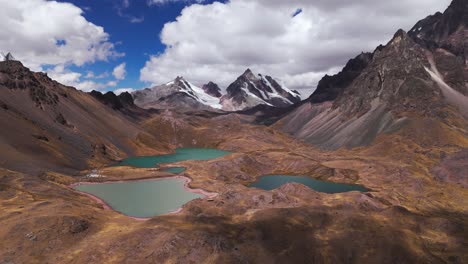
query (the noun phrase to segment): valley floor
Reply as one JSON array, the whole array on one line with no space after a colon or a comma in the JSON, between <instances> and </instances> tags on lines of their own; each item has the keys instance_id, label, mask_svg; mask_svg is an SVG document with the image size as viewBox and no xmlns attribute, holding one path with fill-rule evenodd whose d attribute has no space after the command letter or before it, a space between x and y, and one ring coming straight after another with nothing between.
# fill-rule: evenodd
<instances>
[{"instance_id":1,"label":"valley floor","mask_svg":"<svg viewBox=\"0 0 468 264\"><path fill-rule=\"evenodd\" d=\"M158 136L172 147L214 147L234 153L211 161L188 161L175 164L188 168L183 174L192 179L190 187L220 194L213 199L197 199L186 204L180 213L158 216L146 221L139 221L104 208L100 204L70 188L70 184L82 181L117 181L165 177L169 174L157 170L125 167L102 167L98 172L106 178L84 178L86 171L77 176L49 172L36 177L4 169L0 170L0 263L468 263L468 192L465 178L436 178L431 170L443 170L445 165L449 166L456 150L419 147L397 135L382 135L369 147L350 150L322 151L268 127L250 125L232 116L209 118L173 119L161 115L143 123L147 132ZM269 174L309 175L318 179L363 185L371 191L365 193L353 192L337 194L318 193L299 184L286 184L272 192L246 187L260 176ZM443 151L446 163L438 166Z\"/></svg>"}]
</instances>

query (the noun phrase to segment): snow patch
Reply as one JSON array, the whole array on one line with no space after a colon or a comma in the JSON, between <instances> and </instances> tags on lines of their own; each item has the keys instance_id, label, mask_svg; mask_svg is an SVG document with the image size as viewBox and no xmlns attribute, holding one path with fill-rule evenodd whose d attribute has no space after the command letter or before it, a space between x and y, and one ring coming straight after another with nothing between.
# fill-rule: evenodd
<instances>
[{"instance_id":1,"label":"snow patch","mask_svg":"<svg viewBox=\"0 0 468 264\"><path fill-rule=\"evenodd\" d=\"M220 109L223 107L221 106L219 98L214 97L206 93L202 88L198 87L187 81L186 82L190 87L196 96L199 102L206 105L216 109Z\"/></svg>"}]
</instances>

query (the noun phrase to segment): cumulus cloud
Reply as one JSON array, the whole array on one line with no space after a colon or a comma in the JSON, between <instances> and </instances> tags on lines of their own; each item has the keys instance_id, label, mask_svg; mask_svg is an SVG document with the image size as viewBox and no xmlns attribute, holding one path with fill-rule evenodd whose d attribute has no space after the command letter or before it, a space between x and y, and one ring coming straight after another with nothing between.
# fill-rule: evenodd
<instances>
[{"instance_id":1,"label":"cumulus cloud","mask_svg":"<svg viewBox=\"0 0 468 264\"><path fill-rule=\"evenodd\" d=\"M136 90L132 88L118 88L120 89L115 89L113 92L117 95L119 95L125 92L129 92L130 93Z\"/></svg>"},{"instance_id":2,"label":"cumulus cloud","mask_svg":"<svg viewBox=\"0 0 468 264\"><path fill-rule=\"evenodd\" d=\"M79 66L97 61L104 61L113 57L118 57L124 55L115 51L114 44L109 41L109 36L103 28L88 21L82 16L83 11L73 4L42 0L24 0L18 1L0 0L0 48L11 52L26 65L34 70L40 70L43 65L73 64Z\"/></svg>"},{"instance_id":3,"label":"cumulus cloud","mask_svg":"<svg viewBox=\"0 0 468 264\"><path fill-rule=\"evenodd\" d=\"M82 77L87 78L89 77L89 72L84 76L80 73L69 70L64 67L64 65L58 65L53 68L48 70L47 71L48 75L53 79L62 84L74 87L80 90L87 92L94 90L103 90L117 86L117 82L115 80L111 80L106 82L98 82L90 80L82 80Z\"/></svg>"},{"instance_id":4,"label":"cumulus cloud","mask_svg":"<svg viewBox=\"0 0 468 264\"><path fill-rule=\"evenodd\" d=\"M202 3L207 1L205 0L147 0L147 4L150 6L154 5L170 3L177 2L185 2L190 3L188 2L197 3Z\"/></svg>"},{"instance_id":5,"label":"cumulus cloud","mask_svg":"<svg viewBox=\"0 0 468 264\"><path fill-rule=\"evenodd\" d=\"M112 73L113 75L117 80L121 80L125 79L126 75L126 63L123 63L115 67Z\"/></svg>"},{"instance_id":6,"label":"cumulus cloud","mask_svg":"<svg viewBox=\"0 0 468 264\"><path fill-rule=\"evenodd\" d=\"M0 49L11 52L26 66L35 71L41 71L52 66L47 72L54 79L66 85L73 86L80 90L89 91L93 89L98 90L116 86L116 82L97 82L83 79L93 79L106 78L104 74L99 75L89 72L84 76L80 73L68 69L71 65L81 66L98 61L105 61L125 55L116 51L113 43L109 42L109 36L103 28L88 21L84 18L82 9L72 4L53 1L39 0L24 0L20 1L0 0Z\"/></svg>"},{"instance_id":7,"label":"cumulus cloud","mask_svg":"<svg viewBox=\"0 0 468 264\"><path fill-rule=\"evenodd\" d=\"M87 71L85 77L85 78L90 79L103 79L109 77L109 73L107 72L102 73L97 75L93 72L91 71Z\"/></svg>"},{"instance_id":8,"label":"cumulus cloud","mask_svg":"<svg viewBox=\"0 0 468 264\"><path fill-rule=\"evenodd\" d=\"M296 89L307 88L311 90L325 73L336 73L348 60L363 51L371 51L380 44L387 42L398 28L409 29L420 19L437 11L443 11L451 0L410 0L388 1L362 0L358 1L338 0L318 0L314 1L298 0L232 0L225 3L216 2L208 5L195 4L184 8L181 14L176 20L165 25L160 35L161 41L166 47L165 52L151 56L141 71L140 80L154 84L162 83L180 74L198 84L213 80L225 87L248 67L255 71L271 75L283 80L287 86ZM165 2L162 0L151 0L150 2Z\"/></svg>"}]
</instances>

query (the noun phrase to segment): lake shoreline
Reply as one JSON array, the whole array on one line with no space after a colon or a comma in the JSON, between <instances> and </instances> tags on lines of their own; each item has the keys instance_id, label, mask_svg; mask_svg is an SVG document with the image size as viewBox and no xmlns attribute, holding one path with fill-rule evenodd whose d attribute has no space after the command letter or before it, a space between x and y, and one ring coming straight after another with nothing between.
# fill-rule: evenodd
<instances>
[{"instance_id":1,"label":"lake shoreline","mask_svg":"<svg viewBox=\"0 0 468 264\"><path fill-rule=\"evenodd\" d=\"M201 199L212 199L218 196L220 194L210 192L200 189L192 189L189 185L192 181L192 179L186 176L178 175L177 176L161 177L151 178L132 180L119 180L113 181L111 180L103 182L79 182L71 184L68 186L78 193L83 194L87 196L102 205L105 210L112 210L118 213L135 220L142 221L146 221L158 216L171 215L176 214L182 212L183 208L182 207L175 210L167 213L146 218L144 217L136 217L127 215L121 212L116 210L106 202L102 199L92 194L75 189L76 186L87 185L109 184L122 183L136 182L153 181L169 179L176 179L184 181L184 190L192 193L199 194L203 196Z\"/></svg>"}]
</instances>

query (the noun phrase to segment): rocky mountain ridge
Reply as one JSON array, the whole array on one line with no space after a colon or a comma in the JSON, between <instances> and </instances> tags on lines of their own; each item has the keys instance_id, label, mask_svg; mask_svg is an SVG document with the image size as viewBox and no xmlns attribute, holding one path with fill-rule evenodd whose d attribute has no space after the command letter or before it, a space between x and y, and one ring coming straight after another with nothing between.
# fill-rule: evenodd
<instances>
[{"instance_id":1,"label":"rocky mountain ridge","mask_svg":"<svg viewBox=\"0 0 468 264\"><path fill-rule=\"evenodd\" d=\"M226 90L227 94L221 98L221 104L223 105L223 109L233 111L242 110L263 104L265 105L277 107L285 107L300 102L301 100L299 92L290 90L283 85L279 84L276 80L269 76L265 76L261 74L255 74L248 68L243 74L236 79Z\"/></svg>"},{"instance_id":2,"label":"rocky mountain ridge","mask_svg":"<svg viewBox=\"0 0 468 264\"><path fill-rule=\"evenodd\" d=\"M132 95L134 98L135 104L140 107L148 109L151 108L164 108L184 110L184 109L193 110L220 109L223 107L219 104L219 98L213 96L189 82L182 77L178 77L166 84L133 92Z\"/></svg>"},{"instance_id":3,"label":"rocky mountain ridge","mask_svg":"<svg viewBox=\"0 0 468 264\"><path fill-rule=\"evenodd\" d=\"M165 108L183 110L213 110L236 111L243 110L254 107L258 105L266 105L274 107L285 107L301 101L300 94L296 91L291 91L270 76L256 75L248 68L237 80L230 85L224 95L218 85L212 82L207 83L200 88L184 79L183 77L178 77L174 80L166 84L133 92L132 95L135 100L135 104L143 108Z\"/></svg>"},{"instance_id":4,"label":"rocky mountain ridge","mask_svg":"<svg viewBox=\"0 0 468 264\"><path fill-rule=\"evenodd\" d=\"M466 1L457 1L453 2L444 14L435 15L435 19L430 17L417 23L415 27L422 32L432 32L414 37L414 33L399 30L387 45L378 47L372 54L362 54L349 62L342 72L332 77L325 77L321 82L320 88L306 101L310 103L302 104L280 121L286 131L310 143L329 149L336 149L342 147L350 147L366 146L372 143L378 135L397 132L424 118L438 124L443 124L466 135L466 119L468 115L467 80L467 69L460 55L455 55L452 51L460 50L458 46L459 31L466 29L464 20L450 18L459 14L465 14L467 9ZM422 24L431 29L444 29L443 34L436 30L425 29ZM438 37L432 42L426 39L433 35ZM349 65L359 62L353 71ZM454 12L454 7L461 4L462 8ZM425 43L441 43L439 46L429 45ZM458 21L455 26L451 21ZM443 21L448 26L441 26ZM445 43L452 43L448 47Z\"/></svg>"}]
</instances>

